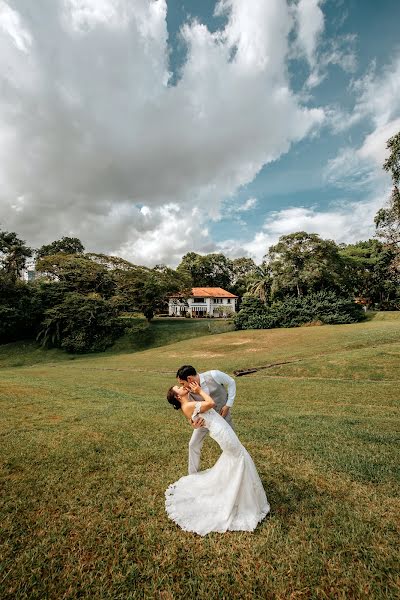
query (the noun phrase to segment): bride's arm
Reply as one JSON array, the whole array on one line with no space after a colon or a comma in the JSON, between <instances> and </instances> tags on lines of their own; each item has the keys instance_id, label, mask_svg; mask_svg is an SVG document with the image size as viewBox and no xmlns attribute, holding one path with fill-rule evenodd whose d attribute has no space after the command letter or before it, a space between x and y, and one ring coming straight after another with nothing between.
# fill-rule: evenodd
<instances>
[{"instance_id":1,"label":"bride's arm","mask_svg":"<svg viewBox=\"0 0 400 600\"><path fill-rule=\"evenodd\" d=\"M200 405L199 409L199 413L203 413L210 409L215 407L215 402L208 394L204 392L199 385L195 383L190 383L190 391L202 397L203 401L198 403ZM192 415L197 403L195 401L187 401L182 407L182 411L189 422L193 425Z\"/></svg>"},{"instance_id":2,"label":"bride's arm","mask_svg":"<svg viewBox=\"0 0 400 600\"><path fill-rule=\"evenodd\" d=\"M203 402L201 402L200 407L200 413L206 412L208 410L215 407L215 403L213 399L197 384L195 383L191 383L190 386L191 391L195 394L199 395L203 398Z\"/></svg>"}]
</instances>

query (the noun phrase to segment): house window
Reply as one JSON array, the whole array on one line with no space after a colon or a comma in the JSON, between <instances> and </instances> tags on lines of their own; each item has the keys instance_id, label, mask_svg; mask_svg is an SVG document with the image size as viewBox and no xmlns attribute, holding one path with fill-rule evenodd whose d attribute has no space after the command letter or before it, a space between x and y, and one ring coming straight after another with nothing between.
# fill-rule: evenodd
<instances>
[{"instance_id":1,"label":"house window","mask_svg":"<svg viewBox=\"0 0 400 600\"><path fill-rule=\"evenodd\" d=\"M194 297L193 300L194 303L205 303L205 299L203 298L198 298Z\"/></svg>"},{"instance_id":2,"label":"house window","mask_svg":"<svg viewBox=\"0 0 400 600\"><path fill-rule=\"evenodd\" d=\"M214 300L213 300L215 304L222 304L223 301L222 298L214 298Z\"/></svg>"},{"instance_id":3,"label":"house window","mask_svg":"<svg viewBox=\"0 0 400 600\"><path fill-rule=\"evenodd\" d=\"M231 299L229 297L227 300L228 305L229 304L231 303Z\"/></svg>"}]
</instances>

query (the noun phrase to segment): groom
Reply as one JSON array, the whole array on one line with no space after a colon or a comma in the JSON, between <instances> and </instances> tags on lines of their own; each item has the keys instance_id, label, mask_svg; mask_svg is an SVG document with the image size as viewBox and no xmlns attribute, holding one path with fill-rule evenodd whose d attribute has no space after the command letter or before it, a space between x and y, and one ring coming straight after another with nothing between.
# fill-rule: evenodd
<instances>
[{"instance_id":1,"label":"groom","mask_svg":"<svg viewBox=\"0 0 400 600\"><path fill-rule=\"evenodd\" d=\"M229 425L233 428L230 411L234 401L236 393L236 384L233 378L223 372L216 370L212 370L198 374L193 366L189 365L184 365L177 370L177 377L180 385L188 388L189 384L192 382L198 383L205 392L209 394L216 403L215 410L221 414L225 419ZM191 425L194 429L189 444L189 465L188 470L191 475L199 470L201 449L205 438L209 431L204 425L204 420L200 419ZM191 395L195 401L203 399L191 393Z\"/></svg>"}]
</instances>

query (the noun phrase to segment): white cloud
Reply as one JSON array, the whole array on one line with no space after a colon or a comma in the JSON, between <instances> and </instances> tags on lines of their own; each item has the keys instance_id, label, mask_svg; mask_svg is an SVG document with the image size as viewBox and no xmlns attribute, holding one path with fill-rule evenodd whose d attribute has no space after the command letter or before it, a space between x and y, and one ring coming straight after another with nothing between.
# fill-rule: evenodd
<instances>
[{"instance_id":1,"label":"white cloud","mask_svg":"<svg viewBox=\"0 0 400 600\"><path fill-rule=\"evenodd\" d=\"M329 160L324 173L325 180L329 183L341 187L349 189L356 189L361 188L373 190L383 182L387 182L389 178L387 174L383 169L383 163L387 156L388 152L386 145L388 139L400 131L400 117L382 126L379 126L366 136L361 146L355 148L348 146L342 149L334 158Z\"/></svg>"},{"instance_id":2,"label":"white cloud","mask_svg":"<svg viewBox=\"0 0 400 600\"><path fill-rule=\"evenodd\" d=\"M322 57L322 62L324 66L332 64L340 66L345 72L350 73L355 72L357 65L357 55L355 49L355 45L358 37L354 34L346 34L337 37L334 39L329 41L329 44L325 53Z\"/></svg>"},{"instance_id":3,"label":"white cloud","mask_svg":"<svg viewBox=\"0 0 400 600\"><path fill-rule=\"evenodd\" d=\"M297 231L305 231L309 233L316 233L325 239L332 239L338 243L349 243L370 238L374 235L373 219L377 211L382 205L382 197L379 195L364 202L343 202L331 207L326 211L322 211L315 208L295 207L273 212L267 218L262 228L255 236L251 242L231 242L231 245L225 244L233 254L245 253L253 258L260 264L269 247L277 242L280 236L290 234ZM241 250L235 253L235 247Z\"/></svg>"},{"instance_id":4,"label":"white cloud","mask_svg":"<svg viewBox=\"0 0 400 600\"><path fill-rule=\"evenodd\" d=\"M151 210L146 207L142 207L141 211L145 218L143 224L130 232L130 238L120 247L118 255L129 260L134 256L136 263L149 266L167 262L173 266L177 266L184 254L190 250L203 254L215 251L216 245L210 238L208 231L196 217L196 211L186 212L177 205L172 203L163 207ZM147 209L143 214L143 208Z\"/></svg>"},{"instance_id":5,"label":"white cloud","mask_svg":"<svg viewBox=\"0 0 400 600\"><path fill-rule=\"evenodd\" d=\"M250 211L258 205L258 201L255 197L251 197L246 200L240 204L236 204L230 199L225 202L220 216L235 215L239 215L242 213L246 213Z\"/></svg>"},{"instance_id":6,"label":"white cloud","mask_svg":"<svg viewBox=\"0 0 400 600\"><path fill-rule=\"evenodd\" d=\"M236 212L246 212L256 207L259 201L255 198L251 197L246 200L242 205L236 208Z\"/></svg>"},{"instance_id":7,"label":"white cloud","mask_svg":"<svg viewBox=\"0 0 400 600\"><path fill-rule=\"evenodd\" d=\"M392 61L385 66L379 73L375 64L373 64L365 76L359 80L353 82L352 86L358 97L355 107L353 119L360 119L366 117L371 118L376 127L381 127L397 116L400 116L400 54L397 54Z\"/></svg>"},{"instance_id":8,"label":"white cloud","mask_svg":"<svg viewBox=\"0 0 400 600\"><path fill-rule=\"evenodd\" d=\"M382 181L388 180L387 174L383 171L382 166L388 152L386 146L387 140L400 131L400 53L378 73L374 63L363 78L352 82L351 88L356 95L353 112L349 114L334 112L329 117L334 129L341 131L363 120L370 131L365 136L361 144L357 147L348 146L341 149L337 156L328 162L325 172L326 181L343 187L352 188L362 187L367 188L373 193L376 186L380 186Z\"/></svg>"},{"instance_id":9,"label":"white cloud","mask_svg":"<svg viewBox=\"0 0 400 600\"><path fill-rule=\"evenodd\" d=\"M348 146L342 149L334 158L329 160L324 173L326 181L339 187L343 187L351 189L360 188L368 188L373 191L376 186L380 186L382 181L387 181L389 178L387 174L383 169L383 162L387 157L388 151L386 146L388 139L400 131L400 116L388 122L384 122L374 128L372 132L366 135L362 143L359 147L354 147Z\"/></svg>"},{"instance_id":10,"label":"white cloud","mask_svg":"<svg viewBox=\"0 0 400 600\"><path fill-rule=\"evenodd\" d=\"M182 38L187 46L187 58L176 86L167 86L170 77L166 0L42 0L39 20L29 0L18 0L18 12L1 0L1 6L14 15L0 35L0 67L2 94L0 101L0 222L3 228L16 231L32 245L41 245L63 235L77 235L89 249L121 253L134 261L172 262L178 251L212 246L204 225L219 214L221 202L253 179L264 165L288 151L292 143L305 137L324 121L323 109L307 109L290 89L287 70L290 31L293 24L288 5L280 0L220 0L217 10L226 14L226 24L214 33L198 21L184 24ZM196 227L191 226L196 207ZM195 239L200 230L204 239Z\"/></svg>"},{"instance_id":11,"label":"white cloud","mask_svg":"<svg viewBox=\"0 0 400 600\"><path fill-rule=\"evenodd\" d=\"M315 66L316 56L316 50L319 39L324 29L324 16L320 6L323 0L300 0L296 7L296 14L298 25L297 41L300 48L305 55L311 67Z\"/></svg>"},{"instance_id":12,"label":"white cloud","mask_svg":"<svg viewBox=\"0 0 400 600\"><path fill-rule=\"evenodd\" d=\"M10 38L18 50L22 52L27 52L32 42L31 34L26 30L21 21L20 15L14 10L4 1L0 0L0 30Z\"/></svg>"},{"instance_id":13,"label":"white cloud","mask_svg":"<svg viewBox=\"0 0 400 600\"><path fill-rule=\"evenodd\" d=\"M378 125L373 132L366 136L362 145L357 152L360 158L369 161L382 169L382 165L388 154L387 145L388 139L400 131L400 117L391 121L381 125Z\"/></svg>"},{"instance_id":14,"label":"white cloud","mask_svg":"<svg viewBox=\"0 0 400 600\"><path fill-rule=\"evenodd\" d=\"M329 65L336 65L342 68L345 72L350 73L355 71L357 63L357 57L355 49L356 35L352 34L338 34L332 39L324 37L325 21L324 15L321 9L324 0L301 0L292 6L292 12L296 27L297 37L292 52L294 58L305 57L311 70L305 84L305 90L318 86L327 76Z\"/></svg>"},{"instance_id":15,"label":"white cloud","mask_svg":"<svg viewBox=\"0 0 400 600\"><path fill-rule=\"evenodd\" d=\"M355 98L354 106L351 112L346 112L339 109L333 110L329 116L329 120L334 130L339 132L347 129L365 119L378 129L400 116L400 53L397 53L385 66L378 71L376 63L374 60L364 76L351 82L350 89Z\"/></svg>"},{"instance_id":16,"label":"white cloud","mask_svg":"<svg viewBox=\"0 0 400 600\"><path fill-rule=\"evenodd\" d=\"M364 188L372 183L376 176L376 169L371 167L370 161L365 161L361 158L357 149L350 147L343 147L335 157L329 160L323 174L326 182L335 185L339 187L356 189L357 188Z\"/></svg>"}]
</instances>

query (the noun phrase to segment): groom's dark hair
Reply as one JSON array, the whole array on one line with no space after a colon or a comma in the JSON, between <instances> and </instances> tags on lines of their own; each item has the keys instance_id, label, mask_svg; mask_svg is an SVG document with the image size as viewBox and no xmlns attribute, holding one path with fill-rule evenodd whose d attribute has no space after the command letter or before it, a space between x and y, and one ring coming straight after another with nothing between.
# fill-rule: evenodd
<instances>
[{"instance_id":1,"label":"groom's dark hair","mask_svg":"<svg viewBox=\"0 0 400 600\"><path fill-rule=\"evenodd\" d=\"M197 374L196 370L193 366L189 365L184 365L179 368L177 372L176 377L182 380L187 381L188 376L194 376Z\"/></svg>"}]
</instances>

